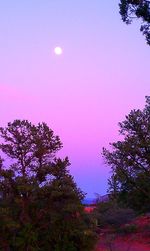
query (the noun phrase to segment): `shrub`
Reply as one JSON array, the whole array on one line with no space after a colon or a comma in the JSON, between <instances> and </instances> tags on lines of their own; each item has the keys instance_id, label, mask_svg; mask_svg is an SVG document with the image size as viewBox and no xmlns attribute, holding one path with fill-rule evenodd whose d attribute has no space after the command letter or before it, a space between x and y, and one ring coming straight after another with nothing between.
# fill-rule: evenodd
<instances>
[{"instance_id":1,"label":"shrub","mask_svg":"<svg viewBox=\"0 0 150 251\"><path fill-rule=\"evenodd\" d=\"M121 233L127 234L132 233L138 232L136 231L138 230L137 227L138 229L137 225L133 224L127 224L123 226L119 229L120 234Z\"/></svg>"},{"instance_id":2,"label":"shrub","mask_svg":"<svg viewBox=\"0 0 150 251\"><path fill-rule=\"evenodd\" d=\"M132 220L136 216L134 211L132 209L128 208L122 208L115 204L115 205L112 203L108 203L109 202L105 203L100 203L97 208L97 215L98 223L100 227L111 226L115 228L116 229L120 227L121 225L126 224Z\"/></svg>"}]
</instances>

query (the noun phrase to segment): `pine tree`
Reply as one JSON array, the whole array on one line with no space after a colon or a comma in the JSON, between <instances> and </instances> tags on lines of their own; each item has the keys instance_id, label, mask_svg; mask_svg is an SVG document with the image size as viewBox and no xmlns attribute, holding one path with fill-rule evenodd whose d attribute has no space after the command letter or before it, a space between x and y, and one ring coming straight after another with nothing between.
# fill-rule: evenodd
<instances>
[{"instance_id":1,"label":"pine tree","mask_svg":"<svg viewBox=\"0 0 150 251\"><path fill-rule=\"evenodd\" d=\"M107 164L111 166L112 176L109 182L110 187L110 191L112 194L119 195L121 200L125 202L128 206L132 206L134 208L139 211L146 211L150 210L149 203L150 205L150 97L146 97L146 104L144 110L132 110L128 116L127 114L125 121L119 123L120 128L119 133L125 138L121 141L118 141L111 144L112 148L112 152L104 148L103 151L103 155L105 158Z\"/></svg>"},{"instance_id":2,"label":"pine tree","mask_svg":"<svg viewBox=\"0 0 150 251\"><path fill-rule=\"evenodd\" d=\"M0 148L3 154L4 160L0 158L0 230L1 234L0 239L0 250L31 251L37 250L67 251L88 250L86 243L88 237L93 243L94 237L92 231L89 237L85 235L85 230L89 227L85 224L83 208L81 201L85 194L78 188L68 170L69 162L68 158L62 159L56 157L56 153L62 148L62 144L58 136L55 136L52 130L44 123L40 123L36 126L25 120L16 120L12 123L8 123L7 128L0 128L1 140Z\"/></svg>"}]
</instances>

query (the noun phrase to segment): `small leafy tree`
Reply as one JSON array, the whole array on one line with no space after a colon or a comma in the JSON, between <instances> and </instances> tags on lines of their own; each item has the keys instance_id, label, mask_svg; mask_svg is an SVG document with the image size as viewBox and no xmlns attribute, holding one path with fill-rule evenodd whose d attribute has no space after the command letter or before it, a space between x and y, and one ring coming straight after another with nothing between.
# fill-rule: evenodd
<instances>
[{"instance_id":1,"label":"small leafy tree","mask_svg":"<svg viewBox=\"0 0 150 251\"><path fill-rule=\"evenodd\" d=\"M3 154L4 161L1 157L0 159L0 230L1 234L0 239L0 250L13 251L36 251L40 250L67 251L88 250L89 246L86 245L87 235L86 237L85 232L88 227L85 223L83 207L81 201L85 195L77 186L68 170L69 162L67 157L63 160L56 158L57 151L61 149L62 144L58 136L55 136L52 130L44 123L40 123L36 126L25 120L16 120L12 123L8 123L7 128L0 128L1 140L0 148ZM90 234L89 238L92 244L94 235Z\"/></svg>"},{"instance_id":2,"label":"small leafy tree","mask_svg":"<svg viewBox=\"0 0 150 251\"><path fill-rule=\"evenodd\" d=\"M107 164L111 166L112 176L109 181L109 189L110 193L116 196L128 206L134 208L139 211L150 211L150 147L150 99L149 95L146 99L146 104L144 110L132 110L129 115L126 116L126 120L119 124L120 128L119 132L125 138L121 141L118 141L114 143L110 144L112 148L112 152L104 148L103 151L103 155L105 159Z\"/></svg>"},{"instance_id":3,"label":"small leafy tree","mask_svg":"<svg viewBox=\"0 0 150 251\"><path fill-rule=\"evenodd\" d=\"M141 33L142 32L146 39L148 45L150 45L150 1L148 0L120 0L120 4L119 5L120 9L120 13L123 21L127 24L129 24L135 19L141 19L142 24L140 28Z\"/></svg>"}]
</instances>

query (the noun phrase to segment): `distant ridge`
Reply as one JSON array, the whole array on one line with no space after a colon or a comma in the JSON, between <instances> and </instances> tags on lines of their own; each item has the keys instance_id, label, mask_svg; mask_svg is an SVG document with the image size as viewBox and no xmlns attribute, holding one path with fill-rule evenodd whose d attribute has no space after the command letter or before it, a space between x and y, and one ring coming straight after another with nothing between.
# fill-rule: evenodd
<instances>
[{"instance_id":1,"label":"distant ridge","mask_svg":"<svg viewBox=\"0 0 150 251\"><path fill-rule=\"evenodd\" d=\"M109 200L109 194L107 194L105 195L100 196L97 198L86 198L82 200L82 204L85 205L91 205L96 203L97 202L105 202Z\"/></svg>"},{"instance_id":2,"label":"distant ridge","mask_svg":"<svg viewBox=\"0 0 150 251\"><path fill-rule=\"evenodd\" d=\"M82 200L82 204L86 205L90 205L96 203L96 199L92 198L86 198Z\"/></svg>"}]
</instances>

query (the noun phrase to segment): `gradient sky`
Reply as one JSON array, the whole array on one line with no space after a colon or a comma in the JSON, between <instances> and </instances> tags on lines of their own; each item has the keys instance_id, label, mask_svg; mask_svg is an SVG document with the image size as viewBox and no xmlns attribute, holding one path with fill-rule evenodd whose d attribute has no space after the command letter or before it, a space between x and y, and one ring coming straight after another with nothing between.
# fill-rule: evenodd
<instances>
[{"instance_id":1,"label":"gradient sky","mask_svg":"<svg viewBox=\"0 0 150 251\"><path fill-rule=\"evenodd\" d=\"M145 95L150 95L150 82L149 78L150 60L150 47L146 45L144 38L139 31L139 23L137 22L130 26L125 25L121 20L118 7L119 0L70 0L5 0L0 2L0 122L0 127L15 119L27 119L34 123L45 121L52 128L55 134L59 135L64 146L61 156L68 156L71 163L70 171L79 187L87 193L87 197L93 197L94 193L105 194L107 189L107 180L109 176L110 168L104 165L104 161L101 156L102 146L108 147L109 143L118 140L118 122L124 120L125 115L133 108L143 108L145 101ZM53 48L58 45L63 48L63 54L57 57L53 52Z\"/></svg>"}]
</instances>

